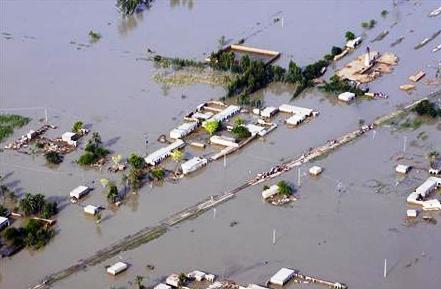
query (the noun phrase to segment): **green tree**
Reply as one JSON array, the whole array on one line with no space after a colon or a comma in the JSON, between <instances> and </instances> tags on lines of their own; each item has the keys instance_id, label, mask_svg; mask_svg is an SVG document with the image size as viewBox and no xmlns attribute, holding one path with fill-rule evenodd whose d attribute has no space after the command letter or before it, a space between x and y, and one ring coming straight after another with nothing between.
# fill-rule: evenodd
<instances>
[{"instance_id":1,"label":"green tree","mask_svg":"<svg viewBox=\"0 0 441 289\"><path fill-rule=\"evenodd\" d=\"M234 122L235 126L240 126L245 124L245 120L243 118L239 117L238 117L236 118L235 118Z\"/></svg>"},{"instance_id":2,"label":"green tree","mask_svg":"<svg viewBox=\"0 0 441 289\"><path fill-rule=\"evenodd\" d=\"M138 274L135 278L135 283L138 289L142 289L145 288L143 284L142 284L144 280L144 277L139 275Z\"/></svg>"},{"instance_id":3,"label":"green tree","mask_svg":"<svg viewBox=\"0 0 441 289\"><path fill-rule=\"evenodd\" d=\"M163 169L159 167L154 167L156 168L152 168L150 172L153 177L154 178L158 180L163 180L165 176L165 173Z\"/></svg>"},{"instance_id":4,"label":"green tree","mask_svg":"<svg viewBox=\"0 0 441 289\"><path fill-rule=\"evenodd\" d=\"M113 204L117 202L119 197L118 192L117 186L112 183L109 183L108 188L107 196L106 197L109 202Z\"/></svg>"},{"instance_id":5,"label":"green tree","mask_svg":"<svg viewBox=\"0 0 441 289\"><path fill-rule=\"evenodd\" d=\"M46 161L51 164L60 164L63 160L63 156L58 153L59 152L53 151L51 151L47 153L46 152L45 157Z\"/></svg>"},{"instance_id":6,"label":"green tree","mask_svg":"<svg viewBox=\"0 0 441 289\"><path fill-rule=\"evenodd\" d=\"M144 168L146 164L144 158L143 158L138 155L134 153L132 153L128 159L128 162L133 168L138 169L142 169Z\"/></svg>"},{"instance_id":7,"label":"green tree","mask_svg":"<svg viewBox=\"0 0 441 289\"><path fill-rule=\"evenodd\" d=\"M340 48L341 47L333 46L331 50L331 54L335 56L340 54L342 53L342 49Z\"/></svg>"},{"instance_id":8,"label":"green tree","mask_svg":"<svg viewBox=\"0 0 441 289\"><path fill-rule=\"evenodd\" d=\"M172 160L176 162L176 164L175 173L178 170L179 164L183 159L184 157L184 152L181 150L176 149L171 152L171 156Z\"/></svg>"},{"instance_id":9,"label":"green tree","mask_svg":"<svg viewBox=\"0 0 441 289\"><path fill-rule=\"evenodd\" d=\"M348 30L345 34L346 41L352 40L355 39L355 34L353 32L349 31Z\"/></svg>"},{"instance_id":10,"label":"green tree","mask_svg":"<svg viewBox=\"0 0 441 289\"><path fill-rule=\"evenodd\" d=\"M83 129L83 125L84 125L82 121L77 121L73 124L72 128L72 132L77 133L78 133L82 130L80 129Z\"/></svg>"},{"instance_id":11,"label":"green tree","mask_svg":"<svg viewBox=\"0 0 441 289\"><path fill-rule=\"evenodd\" d=\"M290 185L289 185L284 181L279 181L277 184L278 189L278 193L284 196L290 196L292 193L292 189Z\"/></svg>"},{"instance_id":12,"label":"green tree","mask_svg":"<svg viewBox=\"0 0 441 289\"><path fill-rule=\"evenodd\" d=\"M213 135L220 127L220 122L215 120L209 120L205 122L204 121L203 128L211 135Z\"/></svg>"},{"instance_id":13,"label":"green tree","mask_svg":"<svg viewBox=\"0 0 441 289\"><path fill-rule=\"evenodd\" d=\"M244 139L250 137L251 135L251 134L248 129L245 126L239 125L233 128L232 132L236 137L240 139Z\"/></svg>"},{"instance_id":14,"label":"green tree","mask_svg":"<svg viewBox=\"0 0 441 289\"><path fill-rule=\"evenodd\" d=\"M43 209L44 205L45 207L46 201L44 195L40 194L33 195L29 193L26 193L23 199L20 200L19 205L19 209L27 216L35 214L39 214Z\"/></svg>"}]
</instances>

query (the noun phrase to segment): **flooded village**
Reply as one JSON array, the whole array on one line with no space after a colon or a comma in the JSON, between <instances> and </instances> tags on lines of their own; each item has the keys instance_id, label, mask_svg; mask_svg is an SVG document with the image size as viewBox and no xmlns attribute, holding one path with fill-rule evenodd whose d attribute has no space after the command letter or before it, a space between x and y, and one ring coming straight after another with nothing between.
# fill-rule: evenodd
<instances>
[{"instance_id":1,"label":"flooded village","mask_svg":"<svg viewBox=\"0 0 441 289\"><path fill-rule=\"evenodd\" d=\"M195 0L137 1L25 2L2 1L0 107L0 288L195 288L263 289L268 288L438 288L441 281L440 229L441 197L441 63L440 40L441 6L433 1L199 1Z\"/></svg>"}]
</instances>

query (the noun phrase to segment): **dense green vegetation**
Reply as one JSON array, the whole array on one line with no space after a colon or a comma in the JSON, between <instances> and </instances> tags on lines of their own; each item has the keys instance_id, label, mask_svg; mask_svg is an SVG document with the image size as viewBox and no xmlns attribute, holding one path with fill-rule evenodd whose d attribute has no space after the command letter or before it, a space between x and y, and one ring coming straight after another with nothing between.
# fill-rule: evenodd
<instances>
[{"instance_id":1,"label":"dense green vegetation","mask_svg":"<svg viewBox=\"0 0 441 289\"><path fill-rule=\"evenodd\" d=\"M278 193L283 196L287 197L291 195L293 191L290 185L288 184L284 181L279 181L277 184L278 189Z\"/></svg>"},{"instance_id":2,"label":"dense green vegetation","mask_svg":"<svg viewBox=\"0 0 441 289\"><path fill-rule=\"evenodd\" d=\"M10 244L16 247L23 247L21 246L29 247L34 249L38 249L45 246L55 234L54 230L45 227L43 223L39 221L31 219L26 223L24 227L20 227L18 228L14 227L10 227L6 229L3 236Z\"/></svg>"},{"instance_id":3,"label":"dense green vegetation","mask_svg":"<svg viewBox=\"0 0 441 289\"><path fill-rule=\"evenodd\" d=\"M27 192L24 197L19 202L19 208L22 213L26 216L33 216L31 215L37 216L48 219L58 213L57 202L51 202L47 201L44 195L40 194L33 195Z\"/></svg>"},{"instance_id":4,"label":"dense green vegetation","mask_svg":"<svg viewBox=\"0 0 441 289\"><path fill-rule=\"evenodd\" d=\"M251 137L251 133L249 131L245 126L241 125L235 125L233 129L232 128L232 132L237 138L241 139L245 139Z\"/></svg>"},{"instance_id":5,"label":"dense green vegetation","mask_svg":"<svg viewBox=\"0 0 441 289\"><path fill-rule=\"evenodd\" d=\"M60 153L53 151L51 151L47 153L46 152L45 157L46 161L51 164L60 164L63 160L63 156L59 154Z\"/></svg>"},{"instance_id":6,"label":"dense green vegetation","mask_svg":"<svg viewBox=\"0 0 441 289\"><path fill-rule=\"evenodd\" d=\"M30 118L24 117L19 115L11 114L0 114L0 142L1 142L6 138L13 134L13 132L15 128L19 128L29 123L30 122Z\"/></svg>"},{"instance_id":7,"label":"dense green vegetation","mask_svg":"<svg viewBox=\"0 0 441 289\"><path fill-rule=\"evenodd\" d=\"M381 16L384 17L385 17L390 13L386 10L382 10L381 12Z\"/></svg>"},{"instance_id":8,"label":"dense green vegetation","mask_svg":"<svg viewBox=\"0 0 441 289\"><path fill-rule=\"evenodd\" d=\"M433 118L441 117L441 109L436 106L436 104L431 102L427 100L424 100L417 104L417 106L412 110L415 111L418 115L423 116L429 116Z\"/></svg>"},{"instance_id":9,"label":"dense green vegetation","mask_svg":"<svg viewBox=\"0 0 441 289\"><path fill-rule=\"evenodd\" d=\"M96 163L101 159L105 158L110 152L105 148L103 147L100 135L96 132L94 132L91 138L85 148L85 152L81 155L77 162L81 165L91 165Z\"/></svg>"},{"instance_id":10,"label":"dense green vegetation","mask_svg":"<svg viewBox=\"0 0 441 289\"><path fill-rule=\"evenodd\" d=\"M0 216L4 216L3 217L7 215L8 211L8 209L2 205L0 205Z\"/></svg>"},{"instance_id":11,"label":"dense green vegetation","mask_svg":"<svg viewBox=\"0 0 441 289\"><path fill-rule=\"evenodd\" d=\"M335 75L330 78L329 82L326 82L321 86L318 88L326 92L331 93L337 95L344 92L351 92L358 96L364 95L365 92L361 89L358 88L354 86L350 83L348 81L342 80L336 75Z\"/></svg>"}]
</instances>

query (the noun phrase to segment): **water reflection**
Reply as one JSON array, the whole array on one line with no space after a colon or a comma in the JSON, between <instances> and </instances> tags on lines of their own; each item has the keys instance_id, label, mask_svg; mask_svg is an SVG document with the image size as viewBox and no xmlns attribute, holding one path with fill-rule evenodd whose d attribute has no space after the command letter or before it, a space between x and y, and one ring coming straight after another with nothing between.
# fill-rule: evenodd
<instances>
[{"instance_id":1,"label":"water reflection","mask_svg":"<svg viewBox=\"0 0 441 289\"><path fill-rule=\"evenodd\" d=\"M170 7L173 8L177 7L178 6L187 7L191 11L194 5L194 1L192 0L170 0Z\"/></svg>"},{"instance_id":2,"label":"water reflection","mask_svg":"<svg viewBox=\"0 0 441 289\"><path fill-rule=\"evenodd\" d=\"M125 36L131 31L135 29L138 25L139 23L143 21L144 17L142 12L138 13L135 13L131 15L123 16L120 20L119 24L118 25L118 30L120 34L120 35Z\"/></svg>"}]
</instances>

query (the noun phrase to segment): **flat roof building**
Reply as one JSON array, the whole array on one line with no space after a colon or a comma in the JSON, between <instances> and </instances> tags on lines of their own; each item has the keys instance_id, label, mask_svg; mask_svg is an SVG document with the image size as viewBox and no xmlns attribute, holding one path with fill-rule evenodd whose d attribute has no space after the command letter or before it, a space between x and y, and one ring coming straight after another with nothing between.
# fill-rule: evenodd
<instances>
[{"instance_id":1,"label":"flat roof building","mask_svg":"<svg viewBox=\"0 0 441 289\"><path fill-rule=\"evenodd\" d=\"M179 287L180 284L179 275L175 273L174 273L170 275L166 278L165 284L166 283L168 285L176 287Z\"/></svg>"},{"instance_id":2,"label":"flat roof building","mask_svg":"<svg viewBox=\"0 0 441 289\"><path fill-rule=\"evenodd\" d=\"M252 124L246 124L245 126L251 134L251 135L255 136L254 135L264 136L266 133L266 128L258 125Z\"/></svg>"},{"instance_id":3,"label":"flat roof building","mask_svg":"<svg viewBox=\"0 0 441 289\"><path fill-rule=\"evenodd\" d=\"M128 266L129 265L123 262L118 262L107 268L107 273L108 273L115 276L116 275L126 270L127 270Z\"/></svg>"},{"instance_id":4,"label":"flat roof building","mask_svg":"<svg viewBox=\"0 0 441 289\"><path fill-rule=\"evenodd\" d=\"M279 189L277 185L272 185L267 189L263 191L262 192L262 197L265 199L267 199L279 193Z\"/></svg>"},{"instance_id":5,"label":"flat roof building","mask_svg":"<svg viewBox=\"0 0 441 289\"><path fill-rule=\"evenodd\" d=\"M395 170L397 173L406 174L410 171L411 167L412 166L402 165L404 164L400 164L396 166Z\"/></svg>"},{"instance_id":6,"label":"flat roof building","mask_svg":"<svg viewBox=\"0 0 441 289\"><path fill-rule=\"evenodd\" d=\"M362 39L361 37L357 37L357 38L350 40L347 41L346 46L347 47L353 49L355 49L360 43L361 45Z\"/></svg>"},{"instance_id":7,"label":"flat roof building","mask_svg":"<svg viewBox=\"0 0 441 289\"><path fill-rule=\"evenodd\" d=\"M279 111L287 113L296 114L300 114L308 116L312 116L314 111L311 109L297 106L285 104L283 104L279 106Z\"/></svg>"},{"instance_id":8,"label":"flat roof building","mask_svg":"<svg viewBox=\"0 0 441 289\"><path fill-rule=\"evenodd\" d=\"M322 173L323 169L321 167L317 166L314 166L310 168L309 171L310 174L316 176Z\"/></svg>"},{"instance_id":9,"label":"flat roof building","mask_svg":"<svg viewBox=\"0 0 441 289\"><path fill-rule=\"evenodd\" d=\"M240 112L240 108L239 106L231 105L225 109L218 113L213 116L212 119L216 120L221 122L226 120L231 117Z\"/></svg>"},{"instance_id":10,"label":"flat roof building","mask_svg":"<svg viewBox=\"0 0 441 289\"><path fill-rule=\"evenodd\" d=\"M186 144L180 139L176 139L176 141L166 147L159 149L145 157L145 162L150 165L154 166L170 155L173 150L178 149L184 146Z\"/></svg>"},{"instance_id":11,"label":"flat roof building","mask_svg":"<svg viewBox=\"0 0 441 289\"><path fill-rule=\"evenodd\" d=\"M204 166L207 165L208 161L207 159L200 157L193 157L193 158L181 164L181 168L184 175L188 174L195 171Z\"/></svg>"},{"instance_id":12,"label":"flat roof building","mask_svg":"<svg viewBox=\"0 0 441 289\"><path fill-rule=\"evenodd\" d=\"M156 289L172 289L172 287L166 284L162 283L161 283L157 285L153 288Z\"/></svg>"},{"instance_id":13,"label":"flat roof building","mask_svg":"<svg viewBox=\"0 0 441 289\"><path fill-rule=\"evenodd\" d=\"M238 147L239 145L234 138L223 136L219 136L215 135L211 137L210 138L210 142L214 144L230 147Z\"/></svg>"},{"instance_id":14,"label":"flat roof building","mask_svg":"<svg viewBox=\"0 0 441 289\"><path fill-rule=\"evenodd\" d=\"M423 205L425 201L425 200L431 192L441 186L441 178L437 177L431 176L413 192L407 197L407 202L412 204Z\"/></svg>"},{"instance_id":15,"label":"flat roof building","mask_svg":"<svg viewBox=\"0 0 441 289\"><path fill-rule=\"evenodd\" d=\"M84 207L83 211L88 214L92 215L96 215L98 213L99 209L98 207L92 205L88 205Z\"/></svg>"},{"instance_id":16,"label":"flat roof building","mask_svg":"<svg viewBox=\"0 0 441 289\"><path fill-rule=\"evenodd\" d=\"M186 122L182 124L176 128L172 130L171 130L169 134L171 138L176 139L178 139L184 137L188 135L196 129L198 125L198 122L194 121L196 122Z\"/></svg>"},{"instance_id":17,"label":"flat roof building","mask_svg":"<svg viewBox=\"0 0 441 289\"><path fill-rule=\"evenodd\" d=\"M270 283L282 286L290 280L295 276L295 271L291 269L285 268L281 268L277 273L270 278Z\"/></svg>"},{"instance_id":18,"label":"flat roof building","mask_svg":"<svg viewBox=\"0 0 441 289\"><path fill-rule=\"evenodd\" d=\"M286 121L287 124L296 126L300 124L306 119L306 115L302 114L294 114L293 116L289 117Z\"/></svg>"},{"instance_id":19,"label":"flat roof building","mask_svg":"<svg viewBox=\"0 0 441 289\"><path fill-rule=\"evenodd\" d=\"M76 198L74 199L78 200L82 197L86 195L90 192L91 188L82 185L75 188L75 189L71 191L69 195L71 199L72 198Z\"/></svg>"},{"instance_id":20,"label":"flat roof building","mask_svg":"<svg viewBox=\"0 0 441 289\"><path fill-rule=\"evenodd\" d=\"M261 109L260 114L262 117L269 118L273 117L277 113L279 109L275 107L269 106L271 107L265 107L262 111Z\"/></svg>"}]
</instances>

